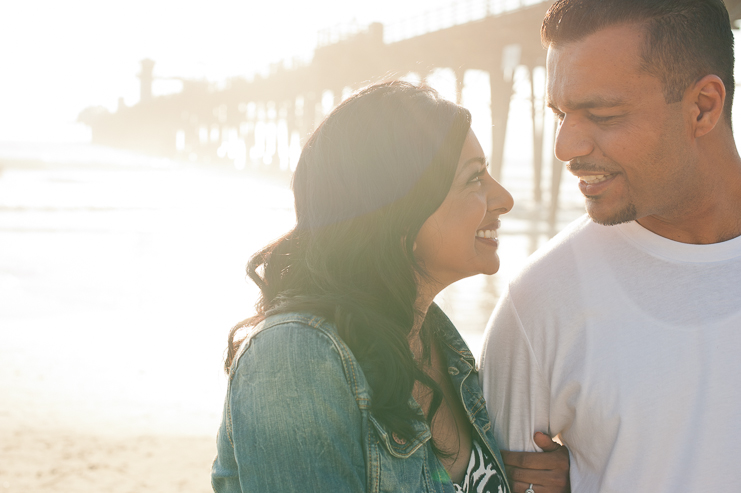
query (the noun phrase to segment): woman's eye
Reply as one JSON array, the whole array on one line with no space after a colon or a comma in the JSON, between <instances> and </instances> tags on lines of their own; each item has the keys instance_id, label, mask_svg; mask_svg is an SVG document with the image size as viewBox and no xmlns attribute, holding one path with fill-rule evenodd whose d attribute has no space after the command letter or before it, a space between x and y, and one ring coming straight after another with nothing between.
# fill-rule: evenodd
<instances>
[{"instance_id":1,"label":"woman's eye","mask_svg":"<svg viewBox=\"0 0 741 493\"><path fill-rule=\"evenodd\" d=\"M472 177L469 181L469 183L473 184L478 182L478 183L482 182L483 176L485 172L486 174L486 169L483 169Z\"/></svg>"}]
</instances>

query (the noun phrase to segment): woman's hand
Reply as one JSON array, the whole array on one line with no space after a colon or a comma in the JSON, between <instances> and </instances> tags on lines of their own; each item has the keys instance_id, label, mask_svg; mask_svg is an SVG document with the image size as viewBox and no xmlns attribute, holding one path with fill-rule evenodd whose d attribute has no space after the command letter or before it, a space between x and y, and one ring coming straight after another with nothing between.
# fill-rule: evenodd
<instances>
[{"instance_id":1,"label":"woman's hand","mask_svg":"<svg viewBox=\"0 0 741 493\"><path fill-rule=\"evenodd\" d=\"M570 493L569 468L569 453L567 448L554 441L547 435L537 431L533 437L536 444L544 452L519 452L501 451L505 466L507 475L511 485L513 493L525 493L530 487L533 493Z\"/></svg>"}]
</instances>

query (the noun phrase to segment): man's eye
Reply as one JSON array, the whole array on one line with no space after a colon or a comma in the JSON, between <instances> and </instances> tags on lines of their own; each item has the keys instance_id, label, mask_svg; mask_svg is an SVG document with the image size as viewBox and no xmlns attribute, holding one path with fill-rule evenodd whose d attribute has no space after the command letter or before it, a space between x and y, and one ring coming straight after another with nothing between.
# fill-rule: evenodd
<instances>
[{"instance_id":1,"label":"man's eye","mask_svg":"<svg viewBox=\"0 0 741 493\"><path fill-rule=\"evenodd\" d=\"M590 120L596 123L604 123L608 122L614 118L614 115L602 116L591 114L589 115Z\"/></svg>"},{"instance_id":2,"label":"man's eye","mask_svg":"<svg viewBox=\"0 0 741 493\"><path fill-rule=\"evenodd\" d=\"M565 114L553 108L551 108L554 114L560 123L565 118Z\"/></svg>"}]
</instances>

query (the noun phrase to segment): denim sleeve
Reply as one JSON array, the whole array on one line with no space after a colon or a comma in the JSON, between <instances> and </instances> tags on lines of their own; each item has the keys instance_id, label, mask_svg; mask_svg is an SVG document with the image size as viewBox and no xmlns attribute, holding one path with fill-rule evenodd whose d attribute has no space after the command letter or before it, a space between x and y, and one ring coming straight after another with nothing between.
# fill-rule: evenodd
<instances>
[{"instance_id":1,"label":"denim sleeve","mask_svg":"<svg viewBox=\"0 0 741 493\"><path fill-rule=\"evenodd\" d=\"M290 492L365 491L365 464L363 446L362 416L351 385L346 376L341 356L329 337L317 330L299 323L290 323L268 328L255 337L235 368L225 406L224 420L218 437L218 453L212 476L214 490L218 492Z\"/></svg>"}]
</instances>

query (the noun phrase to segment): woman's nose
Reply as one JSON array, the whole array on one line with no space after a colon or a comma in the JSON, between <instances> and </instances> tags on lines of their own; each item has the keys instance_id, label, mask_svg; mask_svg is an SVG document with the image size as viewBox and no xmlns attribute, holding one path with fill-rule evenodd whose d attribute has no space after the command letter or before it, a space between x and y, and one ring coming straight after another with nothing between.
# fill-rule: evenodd
<instances>
[{"instance_id":1,"label":"woman's nose","mask_svg":"<svg viewBox=\"0 0 741 493\"><path fill-rule=\"evenodd\" d=\"M492 182L487 199L487 210L492 212L496 211L500 214L505 214L513 208L514 203L513 198L509 192L500 184L492 178Z\"/></svg>"}]
</instances>

